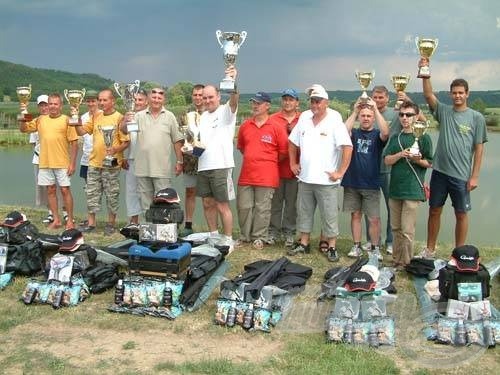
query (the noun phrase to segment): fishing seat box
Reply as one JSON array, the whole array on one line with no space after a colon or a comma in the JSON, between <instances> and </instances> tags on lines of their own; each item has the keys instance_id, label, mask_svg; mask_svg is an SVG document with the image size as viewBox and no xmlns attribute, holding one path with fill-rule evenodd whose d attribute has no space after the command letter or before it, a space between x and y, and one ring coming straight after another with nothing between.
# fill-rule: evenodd
<instances>
[{"instance_id":1,"label":"fishing seat box","mask_svg":"<svg viewBox=\"0 0 500 375\"><path fill-rule=\"evenodd\" d=\"M129 260L129 269L131 274L136 274L148 276L171 277L181 279L185 277L191 262L191 244L185 242L172 244L166 243L159 248L151 248L151 244L145 243L140 243L132 245L128 250Z\"/></svg>"}]
</instances>

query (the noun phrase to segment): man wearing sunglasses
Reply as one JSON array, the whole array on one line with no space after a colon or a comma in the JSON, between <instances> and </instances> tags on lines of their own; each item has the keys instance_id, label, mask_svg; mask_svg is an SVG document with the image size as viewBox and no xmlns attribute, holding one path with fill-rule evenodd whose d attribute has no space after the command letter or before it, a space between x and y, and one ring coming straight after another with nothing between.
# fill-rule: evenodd
<instances>
[{"instance_id":1,"label":"man wearing sunglasses","mask_svg":"<svg viewBox=\"0 0 500 375\"><path fill-rule=\"evenodd\" d=\"M436 243L439 232L442 209L449 194L454 208L456 221L455 232L455 248L464 245L466 240L468 229L468 219L467 212L471 209L470 192L478 187L480 170L482 161L484 145L487 140L486 124L483 115L467 106L467 101L469 94L468 82L463 79L456 79L451 82L450 87L451 106L441 103L433 92L430 76L422 79L424 96L434 116L439 123L439 136L433 161L433 170L430 183L431 192L429 202L429 208L427 244L419 256L431 258L435 256ZM420 58L419 67L428 66L429 62L428 58Z\"/></svg>"}]
</instances>

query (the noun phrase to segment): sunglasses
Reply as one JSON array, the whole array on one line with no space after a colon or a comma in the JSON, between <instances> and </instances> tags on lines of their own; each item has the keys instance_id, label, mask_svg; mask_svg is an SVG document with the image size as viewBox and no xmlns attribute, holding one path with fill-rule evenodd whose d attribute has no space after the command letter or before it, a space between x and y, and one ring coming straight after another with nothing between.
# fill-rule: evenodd
<instances>
[{"instance_id":1,"label":"sunglasses","mask_svg":"<svg viewBox=\"0 0 500 375\"><path fill-rule=\"evenodd\" d=\"M405 117L409 118L414 116L417 114L413 113L404 113L400 112L399 115L400 118Z\"/></svg>"},{"instance_id":2,"label":"sunglasses","mask_svg":"<svg viewBox=\"0 0 500 375\"><path fill-rule=\"evenodd\" d=\"M158 90L151 90L151 93L154 94L158 94L163 95L164 93L164 91Z\"/></svg>"}]
</instances>

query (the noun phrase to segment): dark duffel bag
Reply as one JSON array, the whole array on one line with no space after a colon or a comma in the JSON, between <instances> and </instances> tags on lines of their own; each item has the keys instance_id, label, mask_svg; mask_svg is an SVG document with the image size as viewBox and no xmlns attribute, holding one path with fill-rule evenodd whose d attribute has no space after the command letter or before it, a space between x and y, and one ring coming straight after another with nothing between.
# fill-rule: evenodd
<instances>
[{"instance_id":1,"label":"dark duffel bag","mask_svg":"<svg viewBox=\"0 0 500 375\"><path fill-rule=\"evenodd\" d=\"M145 217L147 222L158 224L183 223L184 219L184 213L179 203L155 203L153 202L148 210L146 210Z\"/></svg>"},{"instance_id":2,"label":"dark duffel bag","mask_svg":"<svg viewBox=\"0 0 500 375\"><path fill-rule=\"evenodd\" d=\"M20 275L32 275L42 270L43 264L44 262L42 249L40 243L36 241L27 241L21 244L8 245L7 259L5 268L7 272L13 272Z\"/></svg>"},{"instance_id":3,"label":"dark duffel bag","mask_svg":"<svg viewBox=\"0 0 500 375\"><path fill-rule=\"evenodd\" d=\"M480 263L478 271L468 272L459 272L455 266L448 265L440 270L439 275L439 290L441 294L441 301L446 301L449 299L458 299L458 283L480 283L481 285L483 299L489 297L490 293L490 275L486 268Z\"/></svg>"}]
</instances>

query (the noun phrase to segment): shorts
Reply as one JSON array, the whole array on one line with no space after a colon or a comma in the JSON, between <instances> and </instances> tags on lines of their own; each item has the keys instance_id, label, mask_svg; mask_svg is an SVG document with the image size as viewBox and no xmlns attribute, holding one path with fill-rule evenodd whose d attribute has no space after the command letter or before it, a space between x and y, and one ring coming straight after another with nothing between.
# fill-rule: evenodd
<instances>
[{"instance_id":1,"label":"shorts","mask_svg":"<svg viewBox=\"0 0 500 375\"><path fill-rule=\"evenodd\" d=\"M71 185L70 178L67 173L67 168L40 168L38 174L38 185L45 186L49 186L57 184L61 187L66 187Z\"/></svg>"},{"instance_id":2,"label":"shorts","mask_svg":"<svg viewBox=\"0 0 500 375\"><path fill-rule=\"evenodd\" d=\"M457 178L449 176L433 169L431 176L430 185L430 191L429 206L432 208L443 207L449 194L455 211L460 212L466 212L471 210L470 193L467 189L467 181L461 180Z\"/></svg>"},{"instance_id":3,"label":"shorts","mask_svg":"<svg viewBox=\"0 0 500 375\"><path fill-rule=\"evenodd\" d=\"M370 218L380 217L380 189L376 190L368 189L359 189L348 187L344 187L343 208L343 212L353 212L360 211Z\"/></svg>"},{"instance_id":4,"label":"shorts","mask_svg":"<svg viewBox=\"0 0 500 375\"><path fill-rule=\"evenodd\" d=\"M183 174L183 179L185 188L195 188L197 183L197 177L198 176L194 175Z\"/></svg>"},{"instance_id":5,"label":"shorts","mask_svg":"<svg viewBox=\"0 0 500 375\"><path fill-rule=\"evenodd\" d=\"M224 169L218 169L202 171L198 172L196 188L196 195L200 197L213 197L218 202L227 202L235 199L235 192L232 177L232 168L228 168Z\"/></svg>"},{"instance_id":6,"label":"shorts","mask_svg":"<svg viewBox=\"0 0 500 375\"><path fill-rule=\"evenodd\" d=\"M88 168L88 166L86 165L81 165L80 167L79 176L84 179L87 180Z\"/></svg>"},{"instance_id":7,"label":"shorts","mask_svg":"<svg viewBox=\"0 0 500 375\"><path fill-rule=\"evenodd\" d=\"M119 202L120 182L119 177L120 169L116 168L111 169L103 168L89 167L86 192L87 196L87 208L89 213L96 213L100 211L101 205L101 198L103 194L105 194L107 207L109 213L116 214L119 208Z\"/></svg>"}]
</instances>

